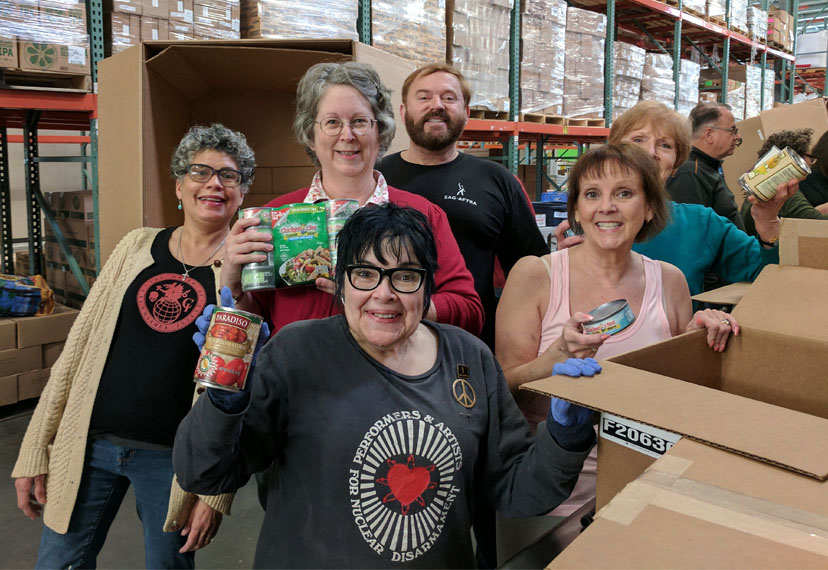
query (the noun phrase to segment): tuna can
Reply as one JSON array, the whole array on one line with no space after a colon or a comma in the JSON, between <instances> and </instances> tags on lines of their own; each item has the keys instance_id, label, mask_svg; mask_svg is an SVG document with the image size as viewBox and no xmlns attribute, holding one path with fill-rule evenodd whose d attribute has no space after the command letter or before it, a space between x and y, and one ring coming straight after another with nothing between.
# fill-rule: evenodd
<instances>
[{"instance_id":1,"label":"tuna can","mask_svg":"<svg viewBox=\"0 0 828 570\"><path fill-rule=\"evenodd\" d=\"M241 285L243 292L275 288L276 274L274 256L274 250L267 253L266 261L245 264L241 271ZM258 231L265 232L272 236L271 208L262 207L242 209L239 213L239 218L259 218L259 225L250 227L245 231Z\"/></svg>"},{"instance_id":2,"label":"tuna can","mask_svg":"<svg viewBox=\"0 0 828 570\"><path fill-rule=\"evenodd\" d=\"M811 170L807 163L789 146L781 150L774 146L755 164L752 170L740 176L738 180L739 185L749 194L753 195L759 200L764 202L773 198L777 192L777 187L782 184L794 179L802 180L810 174Z\"/></svg>"},{"instance_id":3,"label":"tuna can","mask_svg":"<svg viewBox=\"0 0 828 570\"><path fill-rule=\"evenodd\" d=\"M329 200L325 202L329 245L332 265L335 267L337 258L337 237L340 230L344 227L345 223L350 216L359 209L359 203L357 200L343 199L338 200Z\"/></svg>"},{"instance_id":4,"label":"tuna can","mask_svg":"<svg viewBox=\"0 0 828 570\"><path fill-rule=\"evenodd\" d=\"M216 307L212 317L205 341L195 372L194 381L203 386L237 392L244 389L250 364L261 328L262 318L258 315L235 309Z\"/></svg>"},{"instance_id":5,"label":"tuna can","mask_svg":"<svg viewBox=\"0 0 828 570\"><path fill-rule=\"evenodd\" d=\"M588 313L594 318L582 325L585 334L608 334L613 335L623 330L632 324L636 318L625 299L618 299L601 305Z\"/></svg>"}]
</instances>

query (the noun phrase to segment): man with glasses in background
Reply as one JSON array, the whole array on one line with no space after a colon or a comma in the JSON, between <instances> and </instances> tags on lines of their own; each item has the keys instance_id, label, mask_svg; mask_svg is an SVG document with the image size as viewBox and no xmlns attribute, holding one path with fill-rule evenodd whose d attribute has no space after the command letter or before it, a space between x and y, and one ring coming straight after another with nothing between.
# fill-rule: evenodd
<instances>
[{"instance_id":1,"label":"man with glasses in background","mask_svg":"<svg viewBox=\"0 0 828 570\"><path fill-rule=\"evenodd\" d=\"M666 184L667 189L673 201L683 203L695 203L709 207L744 231L745 227L733 194L727 187L721 169L721 164L726 157L732 155L734 151L742 142L730 106L722 103L699 103L689 114L693 139L693 144L688 160L680 166Z\"/></svg>"}]
</instances>

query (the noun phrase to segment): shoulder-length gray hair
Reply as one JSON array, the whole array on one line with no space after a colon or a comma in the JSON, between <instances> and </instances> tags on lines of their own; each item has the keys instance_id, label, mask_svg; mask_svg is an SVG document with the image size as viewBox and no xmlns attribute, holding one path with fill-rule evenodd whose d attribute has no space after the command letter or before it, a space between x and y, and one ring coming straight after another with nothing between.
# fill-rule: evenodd
<instances>
[{"instance_id":1,"label":"shoulder-length gray hair","mask_svg":"<svg viewBox=\"0 0 828 570\"><path fill-rule=\"evenodd\" d=\"M300 81L297 88L296 110L294 122L294 132L298 140L303 146L315 165L319 166L318 158L311 147L314 137L314 128L319 102L329 86L342 85L353 87L369 102L378 126L379 142L379 157L383 156L392 142L396 129L391 101L391 90L384 86L374 68L368 64L350 61L342 63L329 62L316 64L309 68Z\"/></svg>"},{"instance_id":2,"label":"shoulder-length gray hair","mask_svg":"<svg viewBox=\"0 0 828 570\"><path fill-rule=\"evenodd\" d=\"M180 180L187 174L188 167L192 162L195 155L204 150L214 150L225 153L233 159L242 175L242 193L247 193L254 178L256 165L254 152L248 144L244 135L240 132L230 129L219 123L215 123L208 126L198 125L191 127L181 140L174 152L171 161L171 174L175 179Z\"/></svg>"}]
</instances>

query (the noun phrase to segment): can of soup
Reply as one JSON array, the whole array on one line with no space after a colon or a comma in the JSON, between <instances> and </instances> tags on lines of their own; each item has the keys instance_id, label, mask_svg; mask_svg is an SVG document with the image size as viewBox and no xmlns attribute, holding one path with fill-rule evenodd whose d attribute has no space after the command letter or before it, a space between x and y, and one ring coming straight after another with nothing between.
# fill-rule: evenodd
<instances>
[{"instance_id":1,"label":"can of soup","mask_svg":"<svg viewBox=\"0 0 828 570\"><path fill-rule=\"evenodd\" d=\"M619 299L600 305L588 313L592 316L592 320L582 324L583 329L585 334L608 334L613 335L623 330L633 323L635 319L634 315L625 299Z\"/></svg>"},{"instance_id":2,"label":"can of soup","mask_svg":"<svg viewBox=\"0 0 828 570\"><path fill-rule=\"evenodd\" d=\"M242 391L245 385L250 364L260 331L262 320L260 316L240 310L220 307L215 308L195 372L194 381L204 386L230 391Z\"/></svg>"},{"instance_id":3,"label":"can of soup","mask_svg":"<svg viewBox=\"0 0 828 570\"><path fill-rule=\"evenodd\" d=\"M359 208L359 204L358 200L344 199L325 201L329 246L332 266L335 267L337 259L337 237L339 232L344 226L347 219Z\"/></svg>"},{"instance_id":4,"label":"can of soup","mask_svg":"<svg viewBox=\"0 0 828 570\"><path fill-rule=\"evenodd\" d=\"M806 161L788 146L781 150L774 146L755 164L752 170L740 176L738 180L739 185L749 194L754 195L759 201L768 201L774 197L779 185L793 179L802 180L810 174L811 170Z\"/></svg>"},{"instance_id":5,"label":"can of soup","mask_svg":"<svg viewBox=\"0 0 828 570\"><path fill-rule=\"evenodd\" d=\"M243 291L250 291L275 288L276 277L274 251L267 252L267 257L265 261L245 264L242 268L241 275L241 286ZM248 227L246 231L260 231L272 236L271 208L266 207L245 208L239 212L239 218L259 218L259 225Z\"/></svg>"}]
</instances>

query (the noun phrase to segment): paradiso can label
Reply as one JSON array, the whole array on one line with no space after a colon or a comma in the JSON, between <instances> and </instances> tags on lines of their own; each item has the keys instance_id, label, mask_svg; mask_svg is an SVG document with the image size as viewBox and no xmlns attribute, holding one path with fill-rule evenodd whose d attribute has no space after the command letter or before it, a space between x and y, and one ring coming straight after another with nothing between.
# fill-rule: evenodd
<instances>
[{"instance_id":1,"label":"paradiso can label","mask_svg":"<svg viewBox=\"0 0 828 570\"><path fill-rule=\"evenodd\" d=\"M240 391L244 389L251 361L261 327L262 319L257 315L235 309L217 307L213 314L204 345L195 372L194 381L204 386L231 391Z\"/></svg>"}]
</instances>

